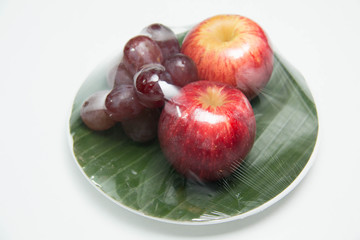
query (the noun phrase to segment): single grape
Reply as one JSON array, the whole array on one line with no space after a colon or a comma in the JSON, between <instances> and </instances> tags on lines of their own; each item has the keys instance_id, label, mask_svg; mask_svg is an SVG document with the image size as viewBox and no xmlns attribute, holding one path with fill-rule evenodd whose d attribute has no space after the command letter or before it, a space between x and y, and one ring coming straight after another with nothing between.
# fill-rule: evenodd
<instances>
[{"instance_id":1,"label":"single grape","mask_svg":"<svg viewBox=\"0 0 360 240\"><path fill-rule=\"evenodd\" d=\"M141 112L144 108L139 102L135 92L134 86L129 84L120 85L112 89L110 93L107 96L105 101L106 111L113 120L117 121L121 121L133 118Z\"/></svg>"},{"instance_id":2,"label":"single grape","mask_svg":"<svg viewBox=\"0 0 360 240\"><path fill-rule=\"evenodd\" d=\"M134 118L130 120L126 120L121 123L123 128L126 135L136 142L146 142L156 138L157 134L157 130L158 122L160 115L160 110L155 108L156 109L144 109L139 115Z\"/></svg>"},{"instance_id":3,"label":"single grape","mask_svg":"<svg viewBox=\"0 0 360 240\"><path fill-rule=\"evenodd\" d=\"M85 125L91 129L97 131L101 131L106 130L114 126L116 122L111 118L109 116L106 112L105 101L107 95L110 91L100 91L93 94L85 100L81 108L80 113L81 118Z\"/></svg>"},{"instance_id":4,"label":"single grape","mask_svg":"<svg viewBox=\"0 0 360 240\"><path fill-rule=\"evenodd\" d=\"M120 63L113 67L110 71L107 77L107 80L109 87L113 88L119 85L128 84L133 84L133 75L128 71L123 62L120 62Z\"/></svg>"},{"instance_id":5,"label":"single grape","mask_svg":"<svg viewBox=\"0 0 360 240\"><path fill-rule=\"evenodd\" d=\"M172 55L180 52L180 46L175 34L170 28L161 24L156 23L151 25L142 30L142 34L150 36L159 46L162 52L163 58L165 59L171 56Z\"/></svg>"},{"instance_id":6,"label":"single grape","mask_svg":"<svg viewBox=\"0 0 360 240\"><path fill-rule=\"evenodd\" d=\"M166 70L171 76L173 84L177 86L182 87L191 82L197 81L198 79L198 73L197 68L195 64L191 58L183 54L179 53L169 57L169 58L165 60L163 64L166 69Z\"/></svg>"},{"instance_id":7,"label":"single grape","mask_svg":"<svg viewBox=\"0 0 360 240\"><path fill-rule=\"evenodd\" d=\"M115 77L114 84L114 88L120 85L125 85L130 84L128 85L133 85L133 76L126 68L123 62L118 65L117 71Z\"/></svg>"},{"instance_id":8,"label":"single grape","mask_svg":"<svg viewBox=\"0 0 360 240\"><path fill-rule=\"evenodd\" d=\"M150 64L143 67L139 72L135 74L134 78L135 84L135 89L138 97L141 104L148 108L156 108L164 106L164 94L159 83L162 81L166 82L171 83L171 76L167 73L165 69L162 65L158 64Z\"/></svg>"},{"instance_id":9,"label":"single grape","mask_svg":"<svg viewBox=\"0 0 360 240\"><path fill-rule=\"evenodd\" d=\"M143 66L150 63L161 63L163 60L163 58L160 47L158 46L156 42L147 36L139 35L129 40L126 44L124 50L123 62L131 74L135 74Z\"/></svg>"}]
</instances>

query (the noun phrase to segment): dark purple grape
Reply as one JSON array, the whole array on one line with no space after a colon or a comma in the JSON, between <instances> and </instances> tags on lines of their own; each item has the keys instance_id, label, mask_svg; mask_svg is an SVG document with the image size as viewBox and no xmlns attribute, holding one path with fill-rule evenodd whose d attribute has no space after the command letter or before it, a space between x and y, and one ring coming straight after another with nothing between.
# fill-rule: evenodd
<instances>
[{"instance_id":1,"label":"dark purple grape","mask_svg":"<svg viewBox=\"0 0 360 240\"><path fill-rule=\"evenodd\" d=\"M133 75L131 74L130 73L122 62L116 66L109 72L108 79L108 84L111 88L115 88L116 86L129 84L133 84Z\"/></svg>"},{"instance_id":2,"label":"dark purple grape","mask_svg":"<svg viewBox=\"0 0 360 240\"><path fill-rule=\"evenodd\" d=\"M163 64L166 69L166 70L171 76L174 85L181 87L182 87L191 82L197 81L198 79L198 73L197 68L195 64L191 58L183 54L179 53L169 57L169 58L165 60Z\"/></svg>"},{"instance_id":3,"label":"dark purple grape","mask_svg":"<svg viewBox=\"0 0 360 240\"><path fill-rule=\"evenodd\" d=\"M140 114L133 119L124 121L122 123L123 128L127 136L131 138L133 141L138 142L146 142L156 138L157 134L157 130L158 122L160 114L160 110L158 109L144 109Z\"/></svg>"},{"instance_id":4,"label":"dark purple grape","mask_svg":"<svg viewBox=\"0 0 360 240\"><path fill-rule=\"evenodd\" d=\"M125 46L124 51L123 62L131 74L135 74L143 66L147 64L154 63L160 63L164 60L160 48L155 41L146 36L140 35L129 40Z\"/></svg>"},{"instance_id":5,"label":"dark purple grape","mask_svg":"<svg viewBox=\"0 0 360 240\"><path fill-rule=\"evenodd\" d=\"M162 65L158 64L150 64L142 68L139 72L135 74L134 78L135 82L135 89L138 97L141 104L148 108L156 108L164 106L164 94L159 83L162 81L166 82L171 83L171 76L167 73Z\"/></svg>"},{"instance_id":6,"label":"dark purple grape","mask_svg":"<svg viewBox=\"0 0 360 240\"><path fill-rule=\"evenodd\" d=\"M80 111L80 115L82 120L86 126L93 130L97 131L101 131L106 130L114 126L116 122L112 119L108 115L105 110L105 100L107 95L110 91L100 91L93 94L88 98L86 100L83 104Z\"/></svg>"},{"instance_id":7,"label":"dark purple grape","mask_svg":"<svg viewBox=\"0 0 360 240\"><path fill-rule=\"evenodd\" d=\"M180 46L175 34L171 29L161 24L156 23L151 25L142 30L142 34L150 36L157 44L158 44L161 49L163 56L164 60L172 55L180 52Z\"/></svg>"},{"instance_id":8,"label":"dark purple grape","mask_svg":"<svg viewBox=\"0 0 360 240\"><path fill-rule=\"evenodd\" d=\"M128 85L133 85L133 75L128 71L123 63L120 63L117 69L117 71L115 77L114 84L114 88L120 85L125 85L130 84Z\"/></svg>"},{"instance_id":9,"label":"dark purple grape","mask_svg":"<svg viewBox=\"0 0 360 240\"><path fill-rule=\"evenodd\" d=\"M105 102L106 110L110 117L116 121L121 121L134 118L136 116L145 108L140 104L136 95L135 90L133 85L128 84L126 85L120 85L113 89L107 96Z\"/></svg>"}]
</instances>

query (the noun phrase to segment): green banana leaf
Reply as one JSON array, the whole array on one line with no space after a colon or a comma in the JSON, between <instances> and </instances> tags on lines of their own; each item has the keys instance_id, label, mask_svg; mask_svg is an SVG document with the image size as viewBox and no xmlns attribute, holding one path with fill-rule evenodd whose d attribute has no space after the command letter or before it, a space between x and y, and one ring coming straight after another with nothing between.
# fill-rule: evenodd
<instances>
[{"instance_id":1,"label":"green banana leaf","mask_svg":"<svg viewBox=\"0 0 360 240\"><path fill-rule=\"evenodd\" d=\"M87 128L82 122L80 116L80 108L85 99L95 91L107 89L106 76L109 67L109 63L102 64L90 74L79 90L75 98L70 119L70 131L74 156L81 170L94 186L115 202L142 215L164 221L185 224L205 224L221 222L243 218L262 210L280 199L296 186L305 174L310 165L318 134L318 120L316 108L310 92L302 76L283 59L275 53L274 70L270 81L262 93L251 102L255 113L257 125L256 141L251 151L243 163L230 177L211 183L202 183L186 179L175 171L163 156L157 140L144 144L135 143L126 137L120 125L104 132L95 132ZM180 34L178 38L181 43L185 34Z\"/></svg>"}]
</instances>

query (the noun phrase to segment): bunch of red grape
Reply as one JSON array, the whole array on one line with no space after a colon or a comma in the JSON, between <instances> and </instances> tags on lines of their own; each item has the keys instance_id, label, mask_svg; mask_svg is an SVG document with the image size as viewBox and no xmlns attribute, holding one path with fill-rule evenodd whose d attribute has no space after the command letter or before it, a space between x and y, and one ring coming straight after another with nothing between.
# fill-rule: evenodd
<instances>
[{"instance_id":1,"label":"bunch of red grape","mask_svg":"<svg viewBox=\"0 0 360 240\"><path fill-rule=\"evenodd\" d=\"M180 46L175 34L171 29L161 24L152 24L144 29L141 34L129 40L124 47L122 60L116 67L113 77L107 80L112 89L109 91L100 91L93 94L86 100L82 106L80 115L84 123L91 129L97 131L106 130L114 126L116 122L120 122L126 134L133 140L139 142L144 142L156 138L158 121L161 111L166 99L171 95L164 86L175 86L180 88L191 82L198 80L198 74L196 66L192 60L187 56L180 53Z\"/></svg>"}]
</instances>

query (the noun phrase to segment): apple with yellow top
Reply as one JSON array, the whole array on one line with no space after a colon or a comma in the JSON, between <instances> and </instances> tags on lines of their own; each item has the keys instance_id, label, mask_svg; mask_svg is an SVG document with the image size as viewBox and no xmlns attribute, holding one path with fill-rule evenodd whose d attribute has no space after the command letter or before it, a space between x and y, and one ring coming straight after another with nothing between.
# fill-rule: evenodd
<instances>
[{"instance_id":1,"label":"apple with yellow top","mask_svg":"<svg viewBox=\"0 0 360 240\"><path fill-rule=\"evenodd\" d=\"M266 35L262 28L256 23L248 18L238 15L217 15L203 21L190 30L184 40L180 51L191 58L195 63L198 69L199 79L226 83L240 89L250 100L258 95L268 82L271 76L273 68L273 52Z\"/></svg>"}]
</instances>

